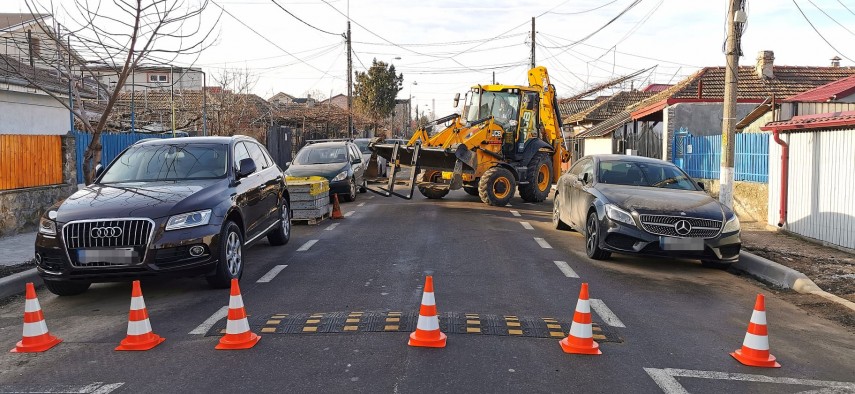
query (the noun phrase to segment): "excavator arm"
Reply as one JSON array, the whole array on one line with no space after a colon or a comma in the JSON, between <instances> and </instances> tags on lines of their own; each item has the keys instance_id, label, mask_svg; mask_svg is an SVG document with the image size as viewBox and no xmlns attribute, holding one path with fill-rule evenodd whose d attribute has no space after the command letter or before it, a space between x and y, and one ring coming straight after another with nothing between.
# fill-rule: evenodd
<instances>
[{"instance_id":1,"label":"excavator arm","mask_svg":"<svg viewBox=\"0 0 855 394\"><path fill-rule=\"evenodd\" d=\"M556 93L554 85L551 84L546 67L540 66L531 69L528 74L529 86L538 88L540 95L540 120L543 127L543 132L542 139L549 143L553 148L555 153L553 156L553 166L556 170L553 173L553 182L557 182L562 172L560 170L561 164L569 161L570 155L563 135L560 114L558 110Z\"/></svg>"}]
</instances>

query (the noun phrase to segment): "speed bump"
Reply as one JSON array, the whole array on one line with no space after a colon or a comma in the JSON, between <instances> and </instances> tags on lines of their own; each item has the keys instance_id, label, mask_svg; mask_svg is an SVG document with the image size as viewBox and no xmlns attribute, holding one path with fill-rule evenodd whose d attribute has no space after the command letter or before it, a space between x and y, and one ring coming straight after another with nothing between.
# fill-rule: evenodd
<instances>
[{"instance_id":1,"label":"speed bump","mask_svg":"<svg viewBox=\"0 0 855 394\"><path fill-rule=\"evenodd\" d=\"M417 324L418 312L359 311L355 312L302 313L278 314L266 316L248 317L251 331L277 335L310 335L340 333L356 335L360 333L391 332L413 332ZM568 335L573 318L541 317L447 312L439 315L440 330L448 334L502 336L554 339ZM620 343L624 341L612 327L592 323L593 338L600 342ZM208 331L207 336L220 336L226 321L220 321Z\"/></svg>"}]
</instances>

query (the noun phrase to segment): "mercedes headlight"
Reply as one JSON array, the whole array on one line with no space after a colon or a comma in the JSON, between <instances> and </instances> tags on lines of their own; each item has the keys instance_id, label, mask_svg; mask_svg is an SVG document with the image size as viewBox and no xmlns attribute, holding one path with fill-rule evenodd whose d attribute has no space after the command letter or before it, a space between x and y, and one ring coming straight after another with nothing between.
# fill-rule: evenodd
<instances>
[{"instance_id":1,"label":"mercedes headlight","mask_svg":"<svg viewBox=\"0 0 855 394\"><path fill-rule=\"evenodd\" d=\"M332 182L339 181L341 181L347 178L347 171L342 171L342 172L335 176L332 180Z\"/></svg>"},{"instance_id":2,"label":"mercedes headlight","mask_svg":"<svg viewBox=\"0 0 855 394\"><path fill-rule=\"evenodd\" d=\"M630 225L635 226L635 222L631 214L621 209L614 205L610 204L606 204L605 207L607 216L611 219L622 223Z\"/></svg>"},{"instance_id":3,"label":"mercedes headlight","mask_svg":"<svg viewBox=\"0 0 855 394\"><path fill-rule=\"evenodd\" d=\"M208 209L209 210L202 210L171 216L167 222L165 231L188 228L206 225L209 223L212 210Z\"/></svg>"},{"instance_id":4,"label":"mercedes headlight","mask_svg":"<svg viewBox=\"0 0 855 394\"><path fill-rule=\"evenodd\" d=\"M740 222L737 216L734 214L732 218L727 221L722 231L724 233L729 233L739 231L741 226L740 227Z\"/></svg>"},{"instance_id":5,"label":"mercedes headlight","mask_svg":"<svg viewBox=\"0 0 855 394\"><path fill-rule=\"evenodd\" d=\"M39 233L45 235L51 236L55 236L57 232L56 222L50 219L46 218L41 218L39 226Z\"/></svg>"}]
</instances>

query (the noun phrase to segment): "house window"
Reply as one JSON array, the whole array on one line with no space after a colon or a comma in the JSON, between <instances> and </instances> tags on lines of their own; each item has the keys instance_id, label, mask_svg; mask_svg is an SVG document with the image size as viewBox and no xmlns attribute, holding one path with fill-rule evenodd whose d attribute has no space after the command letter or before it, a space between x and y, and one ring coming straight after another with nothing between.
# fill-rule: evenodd
<instances>
[{"instance_id":1,"label":"house window","mask_svg":"<svg viewBox=\"0 0 855 394\"><path fill-rule=\"evenodd\" d=\"M159 83L163 83L168 82L168 75L164 74L149 74L149 82Z\"/></svg>"}]
</instances>

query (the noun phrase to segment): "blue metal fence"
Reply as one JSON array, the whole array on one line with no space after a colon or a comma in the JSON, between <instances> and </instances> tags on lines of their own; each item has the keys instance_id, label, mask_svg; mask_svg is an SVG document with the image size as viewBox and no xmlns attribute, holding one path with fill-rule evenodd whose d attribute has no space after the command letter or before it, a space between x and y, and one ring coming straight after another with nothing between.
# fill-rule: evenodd
<instances>
[{"instance_id":1,"label":"blue metal fence","mask_svg":"<svg viewBox=\"0 0 855 394\"><path fill-rule=\"evenodd\" d=\"M693 178L708 179L719 179L720 175L721 145L721 136L693 136L689 134L675 139L673 160ZM768 183L769 165L769 134L749 133L745 134L736 134L734 176L735 180L763 183ZM682 157L677 157L680 152Z\"/></svg>"},{"instance_id":2,"label":"blue metal fence","mask_svg":"<svg viewBox=\"0 0 855 394\"><path fill-rule=\"evenodd\" d=\"M101 133L102 152L101 159L101 163L106 166L127 147L140 140L148 138L172 138L171 134L126 133L125 133ZM84 183L83 168L84 154L92 139L92 134L76 131L71 134L75 137L76 151L76 155L77 183Z\"/></svg>"}]
</instances>

